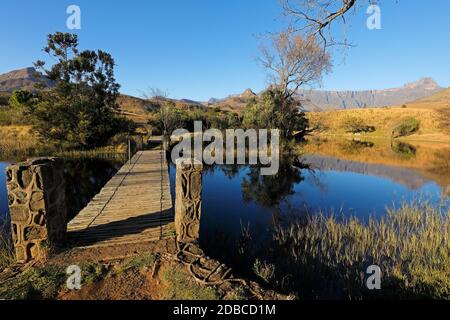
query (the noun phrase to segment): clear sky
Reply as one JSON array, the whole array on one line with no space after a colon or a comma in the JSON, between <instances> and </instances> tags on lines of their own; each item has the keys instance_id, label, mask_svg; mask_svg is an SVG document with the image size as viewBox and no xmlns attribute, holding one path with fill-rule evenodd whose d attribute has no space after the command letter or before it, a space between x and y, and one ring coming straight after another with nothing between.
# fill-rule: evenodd
<instances>
[{"instance_id":1,"label":"clear sky","mask_svg":"<svg viewBox=\"0 0 450 320\"><path fill-rule=\"evenodd\" d=\"M37 59L45 58L42 49L47 34L57 31L69 32L66 26L66 8L73 3L81 7L81 30L76 31L79 35L81 49L102 49L111 53L117 62L116 77L122 85L121 92L138 96L150 87L158 87L169 92L172 97L206 100L212 97L219 98L251 88L255 91L261 91L266 85L265 73L257 63L259 37L269 31L277 31L284 23L278 1L274 0L73 0L42 0L38 1L20 0L0 0L0 73L29 66ZM444 87L450 86L450 0L379 0L382 11L382 30L370 30L366 28L366 4L350 20L346 36L356 47L348 49L345 58L336 57L333 72L325 76L322 88L333 90L381 89L399 86L429 75Z\"/></svg>"}]
</instances>

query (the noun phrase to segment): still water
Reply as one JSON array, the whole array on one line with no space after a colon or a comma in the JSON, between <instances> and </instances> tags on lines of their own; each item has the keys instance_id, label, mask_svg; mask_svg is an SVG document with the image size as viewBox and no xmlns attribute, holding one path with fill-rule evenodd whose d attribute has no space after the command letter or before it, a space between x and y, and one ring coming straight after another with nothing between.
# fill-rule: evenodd
<instances>
[{"instance_id":1,"label":"still water","mask_svg":"<svg viewBox=\"0 0 450 320\"><path fill-rule=\"evenodd\" d=\"M398 144L384 141L369 142L345 141L321 141L303 146L301 156L289 157L281 160L279 172L276 176L261 176L259 167L218 165L204 168L203 179L202 210L200 242L208 255L231 263L236 262L226 258L238 250L243 233L255 243L264 243L270 240L273 234L273 226L303 215L321 213L356 217L366 223L370 217L380 219L386 213L386 209L398 207L405 203L425 201L436 207L448 208L450 193L450 146ZM175 167L171 165L170 171L172 195L175 187Z\"/></svg>"}]
</instances>

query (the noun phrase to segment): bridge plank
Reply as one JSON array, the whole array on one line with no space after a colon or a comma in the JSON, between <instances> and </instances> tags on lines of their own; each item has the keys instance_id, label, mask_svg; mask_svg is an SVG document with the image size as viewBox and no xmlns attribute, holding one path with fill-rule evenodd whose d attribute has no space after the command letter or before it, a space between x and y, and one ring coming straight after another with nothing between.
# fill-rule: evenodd
<instances>
[{"instance_id":1,"label":"bridge plank","mask_svg":"<svg viewBox=\"0 0 450 320\"><path fill-rule=\"evenodd\" d=\"M122 244L155 241L174 237L174 215L167 162L163 150L148 150L139 152L132 158L131 163L125 164L91 201L68 225L68 233L70 242L76 247L95 247Z\"/></svg>"}]
</instances>

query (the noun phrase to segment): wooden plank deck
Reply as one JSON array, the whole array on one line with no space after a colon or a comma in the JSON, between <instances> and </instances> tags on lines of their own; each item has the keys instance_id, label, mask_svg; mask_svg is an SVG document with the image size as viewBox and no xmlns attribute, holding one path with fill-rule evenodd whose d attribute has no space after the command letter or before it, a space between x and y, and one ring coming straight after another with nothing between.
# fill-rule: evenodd
<instances>
[{"instance_id":1,"label":"wooden plank deck","mask_svg":"<svg viewBox=\"0 0 450 320\"><path fill-rule=\"evenodd\" d=\"M92 200L68 225L68 232L69 240L74 247L94 247L155 241L174 237L174 214L170 189L170 183L167 162L163 151L159 149L138 152L132 159L131 163L126 163Z\"/></svg>"}]
</instances>

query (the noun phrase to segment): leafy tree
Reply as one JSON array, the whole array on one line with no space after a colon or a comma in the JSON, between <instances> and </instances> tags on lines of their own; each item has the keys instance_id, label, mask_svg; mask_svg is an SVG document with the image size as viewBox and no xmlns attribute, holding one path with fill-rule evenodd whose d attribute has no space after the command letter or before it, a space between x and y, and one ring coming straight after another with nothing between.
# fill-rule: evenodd
<instances>
[{"instance_id":1,"label":"leafy tree","mask_svg":"<svg viewBox=\"0 0 450 320\"><path fill-rule=\"evenodd\" d=\"M72 146L81 147L92 147L104 144L116 133L135 130L131 121L119 116L117 112L119 108L116 100L119 94L120 85L116 83L114 76L115 61L110 54L100 50L96 51L88 50L78 51L78 37L74 34L57 32L48 36L47 45L43 50L57 61L50 69L45 69L45 61L36 61L35 67L54 83L54 87L39 91L37 102L28 107L28 112L34 120L36 131L46 140L59 143L68 143ZM43 81L40 88L47 86Z\"/></svg>"},{"instance_id":2,"label":"leafy tree","mask_svg":"<svg viewBox=\"0 0 450 320\"><path fill-rule=\"evenodd\" d=\"M13 92L13 93L9 99L9 105L12 109L19 110L23 110L32 103L35 96L30 92L26 90L18 90Z\"/></svg>"},{"instance_id":3,"label":"leafy tree","mask_svg":"<svg viewBox=\"0 0 450 320\"><path fill-rule=\"evenodd\" d=\"M308 120L305 115L305 114L298 106L298 104L294 98L285 96L282 89L275 87L271 87L262 94L261 98L255 99L246 106L243 117L243 125L248 128L263 129L281 129L282 137L287 138L301 138L307 133L308 125Z\"/></svg>"}]
</instances>

